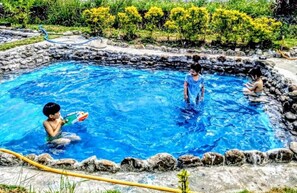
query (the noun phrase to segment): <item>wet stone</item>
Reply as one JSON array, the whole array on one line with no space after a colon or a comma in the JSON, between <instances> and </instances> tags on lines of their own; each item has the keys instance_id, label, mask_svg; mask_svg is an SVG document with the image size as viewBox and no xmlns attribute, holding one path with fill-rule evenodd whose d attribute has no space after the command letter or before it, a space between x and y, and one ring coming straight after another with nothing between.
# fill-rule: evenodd
<instances>
[{"instance_id":1,"label":"wet stone","mask_svg":"<svg viewBox=\"0 0 297 193\"><path fill-rule=\"evenodd\" d=\"M289 121L293 122L293 121L297 120L297 116L291 112L287 112L286 114L285 112L285 118Z\"/></svg>"},{"instance_id":2,"label":"wet stone","mask_svg":"<svg viewBox=\"0 0 297 193\"><path fill-rule=\"evenodd\" d=\"M178 160L178 167L181 168L185 168L194 167L201 166L203 165L199 157L192 155L182 155L184 156L180 156L177 160Z\"/></svg>"},{"instance_id":3,"label":"wet stone","mask_svg":"<svg viewBox=\"0 0 297 193\"><path fill-rule=\"evenodd\" d=\"M235 149L231 150L230 150L226 152L225 153L225 159L226 159L225 161L227 165L234 165L238 166L243 165L243 164L245 161L245 156L243 152L239 150Z\"/></svg>"},{"instance_id":4,"label":"wet stone","mask_svg":"<svg viewBox=\"0 0 297 193\"><path fill-rule=\"evenodd\" d=\"M223 165L224 163L224 156L218 153L213 152L209 152L204 154L202 159L201 160L203 164L207 166L218 165Z\"/></svg>"},{"instance_id":5,"label":"wet stone","mask_svg":"<svg viewBox=\"0 0 297 193\"><path fill-rule=\"evenodd\" d=\"M297 152L297 142L291 142L289 145L289 148L296 156Z\"/></svg>"},{"instance_id":6,"label":"wet stone","mask_svg":"<svg viewBox=\"0 0 297 193\"><path fill-rule=\"evenodd\" d=\"M54 161L52 165L51 166L56 168L67 169L71 169L71 170L75 169L75 164L77 164L77 161L73 159L62 159L60 160Z\"/></svg>"},{"instance_id":7,"label":"wet stone","mask_svg":"<svg viewBox=\"0 0 297 193\"><path fill-rule=\"evenodd\" d=\"M292 160L293 156L293 152L291 150L284 148L278 148L280 149L275 149L268 151L267 150L267 154L269 159L270 160L274 162L281 163L288 163Z\"/></svg>"},{"instance_id":8,"label":"wet stone","mask_svg":"<svg viewBox=\"0 0 297 193\"><path fill-rule=\"evenodd\" d=\"M95 162L96 170L99 171L104 171L108 172L115 173L120 170L120 167L115 163L111 161L107 160L96 160Z\"/></svg>"},{"instance_id":9,"label":"wet stone","mask_svg":"<svg viewBox=\"0 0 297 193\"><path fill-rule=\"evenodd\" d=\"M5 153L0 152L0 166L12 166L21 165L23 161L22 161L18 158L13 155Z\"/></svg>"},{"instance_id":10,"label":"wet stone","mask_svg":"<svg viewBox=\"0 0 297 193\"><path fill-rule=\"evenodd\" d=\"M148 163L145 161L140 159L129 157L126 158L122 161L120 165L121 165L121 170L126 171L146 171L148 168Z\"/></svg>"},{"instance_id":11,"label":"wet stone","mask_svg":"<svg viewBox=\"0 0 297 193\"><path fill-rule=\"evenodd\" d=\"M266 163L267 163L268 159L267 154L260 151L252 150L254 151L245 151L243 152L245 156L246 160L247 163L255 165L262 165Z\"/></svg>"},{"instance_id":12,"label":"wet stone","mask_svg":"<svg viewBox=\"0 0 297 193\"><path fill-rule=\"evenodd\" d=\"M36 158L36 160L37 162L44 165L50 165L53 160L53 158L49 155L51 154L45 153L40 155Z\"/></svg>"},{"instance_id":13,"label":"wet stone","mask_svg":"<svg viewBox=\"0 0 297 193\"><path fill-rule=\"evenodd\" d=\"M297 121L294 121L292 125L293 125L293 129L296 130L297 130Z\"/></svg>"},{"instance_id":14,"label":"wet stone","mask_svg":"<svg viewBox=\"0 0 297 193\"><path fill-rule=\"evenodd\" d=\"M85 171L90 172L94 172L96 171L96 167L95 162L97 160L96 156L92 156L84 160L80 163L79 169Z\"/></svg>"},{"instance_id":15,"label":"wet stone","mask_svg":"<svg viewBox=\"0 0 297 193\"><path fill-rule=\"evenodd\" d=\"M174 170L176 168L177 164L177 160L171 155L167 153L159 153L154 156L150 157L147 161L149 165L149 170L155 171L153 170L162 171L167 171Z\"/></svg>"}]
</instances>

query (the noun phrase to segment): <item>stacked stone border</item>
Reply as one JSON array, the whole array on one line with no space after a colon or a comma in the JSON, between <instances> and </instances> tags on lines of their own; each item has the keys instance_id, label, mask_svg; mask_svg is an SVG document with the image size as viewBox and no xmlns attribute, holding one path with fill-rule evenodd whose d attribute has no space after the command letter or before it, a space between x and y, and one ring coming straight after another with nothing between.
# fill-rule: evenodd
<instances>
[{"instance_id":1,"label":"stacked stone border","mask_svg":"<svg viewBox=\"0 0 297 193\"><path fill-rule=\"evenodd\" d=\"M260 66L264 75L265 91L266 95L273 98L281 104L276 108L282 115L282 119L285 129L289 130L293 135L297 135L297 86L280 74L274 68L274 63L268 60L255 60L244 57L228 57L224 55L202 55L190 53L175 55L166 54L162 55L142 54L131 54L123 52L98 49L86 46L82 47L76 47L69 45L59 45L39 43L20 47L2 52L0 52L0 75L5 75L11 73L18 73L34 69L38 67L47 65L53 62L67 60L94 62L103 65L114 65L129 66L137 68L167 69L178 70L188 70L190 65L197 62L201 63L204 71L211 73L235 74L246 76L249 70L255 66ZM68 159L54 160L49 154L33 155L35 154L25 155L30 159L49 166L57 168L80 170L91 172L102 171L112 172L123 171L165 171L174 170L182 168L221 165L239 166L245 164L250 164L263 165L269 163L288 163L292 161L297 161L297 142L291 142L288 148L282 148L274 149L264 152L254 150L248 151L243 151L235 149L227 151L224 155L213 152L208 152L204 154L202 158L192 155L185 155L175 158L171 155L167 153L159 153L145 160L131 157L127 157L118 164L108 160L98 159L94 156L80 162L73 159ZM13 156L5 153L0 153L0 166L4 166L27 165Z\"/></svg>"}]
</instances>

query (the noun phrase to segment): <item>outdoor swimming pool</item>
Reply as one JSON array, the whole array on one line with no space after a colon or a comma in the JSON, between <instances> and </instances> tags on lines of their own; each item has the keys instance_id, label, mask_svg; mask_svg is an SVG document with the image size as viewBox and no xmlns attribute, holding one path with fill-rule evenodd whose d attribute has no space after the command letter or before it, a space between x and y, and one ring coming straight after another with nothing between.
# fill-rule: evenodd
<instances>
[{"instance_id":1,"label":"outdoor swimming pool","mask_svg":"<svg viewBox=\"0 0 297 193\"><path fill-rule=\"evenodd\" d=\"M249 79L242 77L211 74L205 74L205 99L198 112L185 110L185 105L183 99L183 84L185 72L162 70L141 70L132 68L101 66L90 63L68 62L59 62L32 72L4 79L0 85L0 147L9 149L23 154L36 153L34 154L49 153L55 158L71 158L82 160L94 155L101 159L108 159L118 163L126 157L134 157L144 159L161 152L167 152L177 157L188 153L201 156L208 151L222 153L230 149L266 151L273 148L283 147L288 143L289 135L279 125L276 119L270 119L263 109L263 104L251 104L242 93L242 87ZM45 139L46 134L41 123L47 118L42 114L42 107L48 102L55 102L61 105L61 114L65 115L75 111L89 111L89 117L83 122L63 127L64 131L76 133L83 139L62 149L54 149L47 147Z\"/></svg>"}]
</instances>

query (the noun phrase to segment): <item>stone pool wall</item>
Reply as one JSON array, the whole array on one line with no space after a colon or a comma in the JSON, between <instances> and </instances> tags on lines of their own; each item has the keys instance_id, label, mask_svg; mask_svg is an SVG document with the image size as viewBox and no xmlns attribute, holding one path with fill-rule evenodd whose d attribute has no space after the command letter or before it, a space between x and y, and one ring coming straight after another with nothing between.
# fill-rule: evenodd
<instances>
[{"instance_id":1,"label":"stone pool wall","mask_svg":"<svg viewBox=\"0 0 297 193\"><path fill-rule=\"evenodd\" d=\"M76 47L69 45L58 45L39 43L20 47L2 52L0 52L0 75L6 76L11 73L19 73L40 67L56 61L67 60L92 61L102 65L124 65L139 68L165 69L180 70L188 70L190 65L196 62L200 62L205 72L211 73L215 72L219 73L236 74L245 76L250 69L257 65L260 66L264 74L265 92L267 96L279 101L279 105L275 104L270 107L282 114L282 119L285 129L288 129L293 135L297 135L297 87L292 82L281 75L273 68L275 64L267 60L255 60L244 57L228 57L224 55L202 55L189 53L172 55L164 53L159 55L145 54L131 54L121 51L113 51L91 47ZM297 145L293 141L287 148L275 149L265 152L232 150L228 151L223 155L213 152L205 153L202 158L191 155L185 155L176 159L172 155L165 153L161 153L144 160L136 158L127 157L119 164L106 160L99 160L95 157L91 157L81 162L72 159L54 160L48 154L36 155L26 155L31 159L43 164L55 167L82 170L86 170L90 172L99 171L104 171L115 172L120 170L127 171L152 171L157 170L161 171L174 170L179 168L190 167L216 165L241 165L245 163L254 164L264 164L272 162L289 162L293 160L297 160ZM17 165L24 164L8 154L0 153L0 165Z\"/></svg>"}]
</instances>

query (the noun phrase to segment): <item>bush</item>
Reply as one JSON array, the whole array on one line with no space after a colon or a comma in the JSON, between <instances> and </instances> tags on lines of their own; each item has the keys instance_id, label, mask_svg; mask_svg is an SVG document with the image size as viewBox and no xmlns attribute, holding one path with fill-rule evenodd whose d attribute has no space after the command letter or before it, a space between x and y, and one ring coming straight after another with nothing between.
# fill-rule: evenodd
<instances>
[{"instance_id":1,"label":"bush","mask_svg":"<svg viewBox=\"0 0 297 193\"><path fill-rule=\"evenodd\" d=\"M122 12L118 13L118 16L120 27L122 27L125 32L124 37L125 39L130 40L135 38L136 36L137 26L138 28L137 24L142 21L142 18L138 12L137 8L133 6L131 6L125 8L125 12Z\"/></svg>"},{"instance_id":2,"label":"bush","mask_svg":"<svg viewBox=\"0 0 297 193\"><path fill-rule=\"evenodd\" d=\"M213 33L215 34L217 41L224 43L231 43L235 44L240 41L243 43L247 43L248 40L249 42L249 35L250 37L249 30L252 25L252 18L247 15L247 14L239 12L240 11L231 10L217 9L212 16L212 24L211 22Z\"/></svg>"},{"instance_id":3,"label":"bush","mask_svg":"<svg viewBox=\"0 0 297 193\"><path fill-rule=\"evenodd\" d=\"M180 7L175 7L177 8L173 8L170 12L170 20L173 22L170 24L174 24L177 31L181 39L182 37L183 39L183 32L184 34L183 27L186 17L186 10L184 8Z\"/></svg>"},{"instance_id":4,"label":"bush","mask_svg":"<svg viewBox=\"0 0 297 193\"><path fill-rule=\"evenodd\" d=\"M47 2L49 7L48 12L48 18L47 23L50 24L60 25L69 26L78 26L82 24L83 24L82 11L83 13L84 8L84 4L82 1L78 0L51 0Z\"/></svg>"},{"instance_id":5,"label":"bush","mask_svg":"<svg viewBox=\"0 0 297 193\"><path fill-rule=\"evenodd\" d=\"M282 23L270 18L267 18L263 17L261 18L257 18L253 20L252 25L251 32L250 30L251 36L249 37L251 37L250 41L254 43L259 43L263 46L271 45L273 41L280 38L280 31L282 24Z\"/></svg>"},{"instance_id":6,"label":"bush","mask_svg":"<svg viewBox=\"0 0 297 193\"><path fill-rule=\"evenodd\" d=\"M90 29L93 34L97 34L102 37L104 29L106 29L113 25L113 24L115 20L115 16L112 15L111 16L109 7L100 7L96 8L88 9L83 12L83 16Z\"/></svg>"},{"instance_id":7,"label":"bush","mask_svg":"<svg viewBox=\"0 0 297 193\"><path fill-rule=\"evenodd\" d=\"M203 41L205 38L205 34L208 28L209 16L209 14L206 8L200 8L192 6L192 7L187 10L186 12L186 16L184 21L183 30L184 35L187 40L194 41L197 39L197 36L203 36Z\"/></svg>"},{"instance_id":8,"label":"bush","mask_svg":"<svg viewBox=\"0 0 297 193\"><path fill-rule=\"evenodd\" d=\"M164 14L164 13L161 8L157 7L151 7L147 13L145 14L144 18L145 18L147 22L146 24L146 28L150 31L151 35L152 38L153 29L154 30L158 28L158 26L157 26L160 22L160 21L162 18Z\"/></svg>"},{"instance_id":9,"label":"bush","mask_svg":"<svg viewBox=\"0 0 297 193\"><path fill-rule=\"evenodd\" d=\"M15 23L21 24L24 29L27 25L30 19L30 10L33 5L35 0L16 0L18 1L3 0L4 9L9 12L12 16L12 22Z\"/></svg>"}]
</instances>

